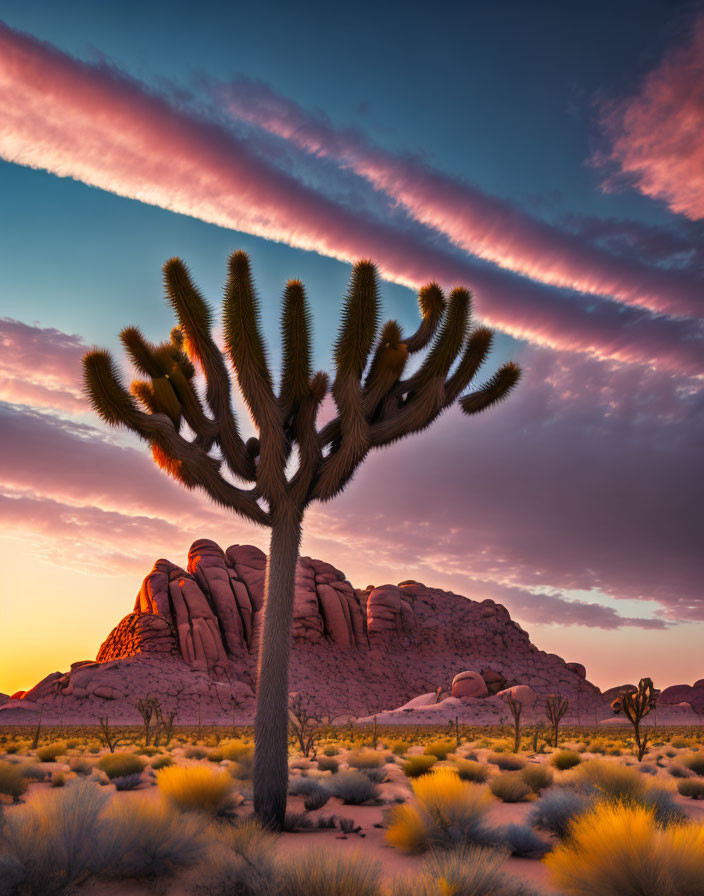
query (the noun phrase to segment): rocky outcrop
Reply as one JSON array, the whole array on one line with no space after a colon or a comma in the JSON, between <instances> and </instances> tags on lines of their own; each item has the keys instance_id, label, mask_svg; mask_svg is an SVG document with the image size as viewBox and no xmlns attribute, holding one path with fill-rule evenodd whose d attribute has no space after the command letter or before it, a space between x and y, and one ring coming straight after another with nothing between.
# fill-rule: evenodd
<instances>
[{"instance_id":1,"label":"rocky outcrop","mask_svg":"<svg viewBox=\"0 0 704 896\"><path fill-rule=\"evenodd\" d=\"M296 572L289 689L305 694L315 707L326 714L364 716L392 707L404 722L409 712L432 717L501 720L508 712L501 691L535 695L536 713L550 693L561 693L571 700L566 721L602 708L609 716L608 701L587 679L584 667L538 649L502 605L490 600L479 602L413 581L355 590L340 570L322 561L301 557ZM21 692L0 706L0 725L22 717L44 705L47 724L60 717L65 723L91 721L109 712L111 721L138 722L135 700L148 694L159 697L165 709L176 709L180 722L251 722L254 707L257 653L263 603L266 556L256 547L236 544L224 551L210 540L198 540L191 547L185 569L160 558L141 585L132 611L117 624L100 648L96 659L76 662L68 673L52 672L27 693ZM676 693L678 703L701 693L701 682L685 694ZM430 695L416 706L418 695Z\"/></svg>"}]
</instances>

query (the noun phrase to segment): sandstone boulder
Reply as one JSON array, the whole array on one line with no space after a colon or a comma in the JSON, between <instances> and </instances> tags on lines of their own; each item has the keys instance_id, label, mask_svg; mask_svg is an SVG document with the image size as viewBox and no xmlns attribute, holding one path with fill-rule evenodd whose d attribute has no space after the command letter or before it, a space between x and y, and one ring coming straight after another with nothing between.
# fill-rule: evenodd
<instances>
[{"instance_id":1,"label":"sandstone boulder","mask_svg":"<svg viewBox=\"0 0 704 896\"><path fill-rule=\"evenodd\" d=\"M478 672L472 671L465 671L455 676L452 682L451 696L460 698L467 697L469 698L482 697L489 693L487 686L483 677Z\"/></svg>"},{"instance_id":2,"label":"sandstone boulder","mask_svg":"<svg viewBox=\"0 0 704 896\"><path fill-rule=\"evenodd\" d=\"M530 686L524 685L516 685L499 692L496 696L505 700L507 695L510 695L514 700L519 701L522 705L523 709L529 711L533 709L537 700L537 693Z\"/></svg>"}]
</instances>

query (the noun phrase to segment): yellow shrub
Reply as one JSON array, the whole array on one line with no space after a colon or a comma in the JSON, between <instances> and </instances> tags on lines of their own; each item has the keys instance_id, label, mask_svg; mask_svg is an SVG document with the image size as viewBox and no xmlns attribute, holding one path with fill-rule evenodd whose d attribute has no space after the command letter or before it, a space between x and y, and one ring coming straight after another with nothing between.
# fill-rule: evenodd
<instances>
[{"instance_id":1,"label":"yellow shrub","mask_svg":"<svg viewBox=\"0 0 704 896\"><path fill-rule=\"evenodd\" d=\"M393 808L391 815L391 823L387 831L387 838L390 843L405 852L419 852L436 847L445 847L464 842L481 841L484 837L483 820L493 799L485 786L461 780L455 770L444 768L413 780L412 786L415 799L411 802Z\"/></svg>"},{"instance_id":2,"label":"yellow shrub","mask_svg":"<svg viewBox=\"0 0 704 896\"><path fill-rule=\"evenodd\" d=\"M239 761L243 759L248 759L253 756L254 748L253 744L246 743L242 741L234 740L222 743L219 751L222 755L222 758L231 761Z\"/></svg>"},{"instance_id":3,"label":"yellow shrub","mask_svg":"<svg viewBox=\"0 0 704 896\"><path fill-rule=\"evenodd\" d=\"M656 824L653 811L637 806L627 806L617 803L601 802L592 810L576 818L570 829L570 839L558 846L543 860L551 871L556 884L568 896L622 896L627 893L642 896L701 896L704 877L704 826L696 824L673 825L662 829Z\"/></svg>"},{"instance_id":4,"label":"yellow shrub","mask_svg":"<svg viewBox=\"0 0 704 896\"><path fill-rule=\"evenodd\" d=\"M454 753L457 749L457 745L456 741L437 741L429 744L425 747L424 754L434 756L439 760L443 760L447 759L447 756Z\"/></svg>"},{"instance_id":5,"label":"yellow shrub","mask_svg":"<svg viewBox=\"0 0 704 896\"><path fill-rule=\"evenodd\" d=\"M225 769L217 769L207 766L192 766L186 767L172 766L161 769L157 774L157 784L162 795L175 807L182 811L199 811L215 814L228 802L233 786L233 779Z\"/></svg>"},{"instance_id":6,"label":"yellow shrub","mask_svg":"<svg viewBox=\"0 0 704 896\"><path fill-rule=\"evenodd\" d=\"M619 800L631 800L640 798L645 791L648 783L645 777L635 768L629 767L617 762L611 762L607 760L590 760L579 765L574 772L574 780L585 785L589 785L607 797Z\"/></svg>"}]
</instances>

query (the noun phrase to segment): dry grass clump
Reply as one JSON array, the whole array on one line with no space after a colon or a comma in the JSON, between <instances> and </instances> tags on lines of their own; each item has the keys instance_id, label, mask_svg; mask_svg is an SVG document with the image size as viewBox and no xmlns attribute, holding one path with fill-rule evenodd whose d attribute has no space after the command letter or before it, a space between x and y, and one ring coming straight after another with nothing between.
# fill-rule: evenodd
<instances>
[{"instance_id":1,"label":"dry grass clump","mask_svg":"<svg viewBox=\"0 0 704 896\"><path fill-rule=\"evenodd\" d=\"M533 794L533 790L526 781L523 776L522 771L505 772L492 778L489 784L492 794L504 802L515 803L524 801Z\"/></svg>"},{"instance_id":2,"label":"dry grass clump","mask_svg":"<svg viewBox=\"0 0 704 896\"><path fill-rule=\"evenodd\" d=\"M553 782L553 774L551 770L547 765L540 763L528 763L520 772L521 777L534 793L538 793L550 786Z\"/></svg>"},{"instance_id":3,"label":"dry grass clump","mask_svg":"<svg viewBox=\"0 0 704 896\"><path fill-rule=\"evenodd\" d=\"M425 859L421 874L397 878L394 882L391 896L538 896L534 890L501 870L508 853L477 846L466 846L455 849L432 853Z\"/></svg>"},{"instance_id":4,"label":"dry grass clump","mask_svg":"<svg viewBox=\"0 0 704 896\"><path fill-rule=\"evenodd\" d=\"M325 788L334 796L342 800L343 804L360 805L379 797L380 791L378 785L370 779L368 775L358 771L349 771L338 773L327 782Z\"/></svg>"},{"instance_id":5,"label":"dry grass clump","mask_svg":"<svg viewBox=\"0 0 704 896\"><path fill-rule=\"evenodd\" d=\"M698 751L680 757L680 761L683 766L696 774L700 776L704 776L704 751Z\"/></svg>"},{"instance_id":6,"label":"dry grass clump","mask_svg":"<svg viewBox=\"0 0 704 896\"><path fill-rule=\"evenodd\" d=\"M319 771L328 771L335 775L338 772L339 768L339 762L336 758L327 756L318 757L317 763Z\"/></svg>"},{"instance_id":7,"label":"dry grass clump","mask_svg":"<svg viewBox=\"0 0 704 896\"><path fill-rule=\"evenodd\" d=\"M644 794L647 782L637 769L625 766L618 762L611 762L604 760L590 760L579 765L573 774L572 780L578 785L590 790L596 791L605 797L617 800L638 800Z\"/></svg>"},{"instance_id":8,"label":"dry grass clump","mask_svg":"<svg viewBox=\"0 0 704 896\"><path fill-rule=\"evenodd\" d=\"M101 757L97 763L97 767L106 773L110 779L118 778L141 773L146 765L145 760L138 756L132 753L122 752L109 753Z\"/></svg>"},{"instance_id":9,"label":"dry grass clump","mask_svg":"<svg viewBox=\"0 0 704 896\"><path fill-rule=\"evenodd\" d=\"M409 778L415 778L427 774L437 761L437 757L433 755L408 755L404 763L403 768L404 774Z\"/></svg>"},{"instance_id":10,"label":"dry grass clump","mask_svg":"<svg viewBox=\"0 0 704 896\"><path fill-rule=\"evenodd\" d=\"M171 756L163 754L158 754L152 758L149 764L156 772L161 769L172 765L173 763Z\"/></svg>"},{"instance_id":11,"label":"dry grass clump","mask_svg":"<svg viewBox=\"0 0 704 896\"><path fill-rule=\"evenodd\" d=\"M528 819L529 823L539 829L555 835L560 838L567 836L571 824L574 818L588 810L593 802L592 798L576 790L559 787L555 787L544 793L532 807Z\"/></svg>"},{"instance_id":12,"label":"dry grass clump","mask_svg":"<svg viewBox=\"0 0 704 896\"><path fill-rule=\"evenodd\" d=\"M454 770L444 768L413 780L412 786L414 798L410 803L394 807L391 811L390 822L386 837L391 844L408 853L421 852L436 848L448 848L462 843L473 842L486 843L490 838L484 823L489 807L493 801L487 787L474 783L462 781Z\"/></svg>"},{"instance_id":13,"label":"dry grass clump","mask_svg":"<svg viewBox=\"0 0 704 896\"><path fill-rule=\"evenodd\" d=\"M483 764L477 761L462 759L455 759L453 764L461 780L479 783L485 783L489 776L489 769Z\"/></svg>"},{"instance_id":14,"label":"dry grass clump","mask_svg":"<svg viewBox=\"0 0 704 896\"><path fill-rule=\"evenodd\" d=\"M550 760L556 769L563 771L570 769L580 764L582 760L578 752L570 750L560 750L552 755Z\"/></svg>"},{"instance_id":15,"label":"dry grass clump","mask_svg":"<svg viewBox=\"0 0 704 896\"><path fill-rule=\"evenodd\" d=\"M694 799L704 799L704 781L700 780L697 778L689 778L678 781L677 788L680 795Z\"/></svg>"},{"instance_id":16,"label":"dry grass clump","mask_svg":"<svg viewBox=\"0 0 704 896\"><path fill-rule=\"evenodd\" d=\"M526 760L521 757L514 754L494 753L487 755L487 762L497 765L501 771L516 771L522 769L526 764Z\"/></svg>"},{"instance_id":17,"label":"dry grass clump","mask_svg":"<svg viewBox=\"0 0 704 896\"><path fill-rule=\"evenodd\" d=\"M387 753L379 752L372 750L362 750L358 752L350 753L347 760L349 766L360 770L365 769L372 769L379 768L385 765L387 760Z\"/></svg>"},{"instance_id":18,"label":"dry grass clump","mask_svg":"<svg viewBox=\"0 0 704 896\"><path fill-rule=\"evenodd\" d=\"M197 891L205 896L270 896L276 876L276 835L263 829L257 821L251 818L243 820L234 825L228 824L214 828L217 841L216 847L209 856L207 867L201 874L196 885Z\"/></svg>"},{"instance_id":19,"label":"dry grass clump","mask_svg":"<svg viewBox=\"0 0 704 896\"><path fill-rule=\"evenodd\" d=\"M58 741L37 748L36 753L38 759L42 762L54 762L58 756L65 754L68 748L66 742Z\"/></svg>"},{"instance_id":20,"label":"dry grass clump","mask_svg":"<svg viewBox=\"0 0 704 896\"><path fill-rule=\"evenodd\" d=\"M653 811L642 807L611 802L599 802L593 809L577 818L571 826L569 839L557 847L543 860L551 871L556 884L568 896L623 896L628 893L637 896L701 896L704 877L704 825L684 824L662 828L657 825Z\"/></svg>"},{"instance_id":21,"label":"dry grass clump","mask_svg":"<svg viewBox=\"0 0 704 896\"><path fill-rule=\"evenodd\" d=\"M275 896L379 896L380 890L381 865L362 853L343 854L341 851L335 854L320 850L307 850L290 857L279 865L276 882Z\"/></svg>"},{"instance_id":22,"label":"dry grass clump","mask_svg":"<svg viewBox=\"0 0 704 896\"><path fill-rule=\"evenodd\" d=\"M14 803L19 802L21 797L27 790L28 784L20 769L16 764L8 762L0 762L0 794L11 797Z\"/></svg>"},{"instance_id":23,"label":"dry grass clump","mask_svg":"<svg viewBox=\"0 0 704 896\"><path fill-rule=\"evenodd\" d=\"M240 740L225 741L220 745L219 750L223 759L231 761L239 762L245 759L249 759L253 757L254 749L254 745Z\"/></svg>"},{"instance_id":24,"label":"dry grass clump","mask_svg":"<svg viewBox=\"0 0 704 896\"><path fill-rule=\"evenodd\" d=\"M451 741L438 741L432 742L425 747L424 752L425 755L434 756L439 760L446 760L448 756L456 751L457 747L456 741Z\"/></svg>"},{"instance_id":25,"label":"dry grass clump","mask_svg":"<svg viewBox=\"0 0 704 896\"><path fill-rule=\"evenodd\" d=\"M215 815L229 804L233 786L232 776L225 769L216 769L206 766L194 766L186 767L172 766L161 769L157 774L157 784L160 792L171 805L183 812L202 812Z\"/></svg>"},{"instance_id":26,"label":"dry grass clump","mask_svg":"<svg viewBox=\"0 0 704 896\"><path fill-rule=\"evenodd\" d=\"M389 743L388 747L394 755L400 756L408 752L411 746L410 742L402 740L394 740Z\"/></svg>"}]
</instances>

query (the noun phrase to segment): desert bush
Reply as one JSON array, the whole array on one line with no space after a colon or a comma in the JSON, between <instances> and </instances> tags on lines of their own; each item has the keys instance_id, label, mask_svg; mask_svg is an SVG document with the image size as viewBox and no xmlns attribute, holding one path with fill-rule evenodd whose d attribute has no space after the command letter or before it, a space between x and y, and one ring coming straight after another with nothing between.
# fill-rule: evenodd
<instances>
[{"instance_id":1,"label":"desert bush","mask_svg":"<svg viewBox=\"0 0 704 896\"><path fill-rule=\"evenodd\" d=\"M114 878L161 878L181 868L193 865L202 858L208 845L208 841L204 834L205 824L202 817L175 812L168 804L144 800L112 801L103 815L100 839L109 845L107 852L113 857L103 873Z\"/></svg>"},{"instance_id":2,"label":"desert bush","mask_svg":"<svg viewBox=\"0 0 704 896\"><path fill-rule=\"evenodd\" d=\"M319 771L329 771L333 774L337 773L339 769L339 761L333 757L323 756L318 759L317 763Z\"/></svg>"},{"instance_id":3,"label":"desert bush","mask_svg":"<svg viewBox=\"0 0 704 896\"><path fill-rule=\"evenodd\" d=\"M679 793L683 796L694 799L704 799L704 781L700 780L696 777L678 781L677 788Z\"/></svg>"},{"instance_id":4,"label":"desert bush","mask_svg":"<svg viewBox=\"0 0 704 896\"><path fill-rule=\"evenodd\" d=\"M160 792L171 805L184 812L191 811L215 814L224 809L230 800L233 787L232 777L226 770L203 766L194 766L186 767L172 766L161 769L157 774L157 784Z\"/></svg>"},{"instance_id":5,"label":"desert bush","mask_svg":"<svg viewBox=\"0 0 704 896\"><path fill-rule=\"evenodd\" d=\"M465 847L432 853L424 860L422 874L396 878L393 885L392 896L460 896L538 896L531 888L501 870L508 853L485 847Z\"/></svg>"},{"instance_id":6,"label":"desert bush","mask_svg":"<svg viewBox=\"0 0 704 896\"><path fill-rule=\"evenodd\" d=\"M57 772L51 776L51 781L50 783L52 788L59 788L65 786L65 775L61 772Z\"/></svg>"},{"instance_id":7,"label":"desert bush","mask_svg":"<svg viewBox=\"0 0 704 896\"><path fill-rule=\"evenodd\" d=\"M433 765L437 762L437 758L433 755L409 755L403 765L403 770L405 775L410 778L415 778L427 774Z\"/></svg>"},{"instance_id":8,"label":"desert bush","mask_svg":"<svg viewBox=\"0 0 704 896\"><path fill-rule=\"evenodd\" d=\"M688 738L676 736L670 740L670 746L679 749L691 747L693 745L693 741Z\"/></svg>"},{"instance_id":9,"label":"desert bush","mask_svg":"<svg viewBox=\"0 0 704 896\"><path fill-rule=\"evenodd\" d=\"M553 754L550 760L556 769L563 771L570 769L580 764L582 760L578 752L564 749Z\"/></svg>"},{"instance_id":10,"label":"desert bush","mask_svg":"<svg viewBox=\"0 0 704 896\"><path fill-rule=\"evenodd\" d=\"M525 800L533 793L532 789L525 780L521 771L505 772L491 779L489 786L492 794L504 802L512 803L521 802Z\"/></svg>"},{"instance_id":11,"label":"desert bush","mask_svg":"<svg viewBox=\"0 0 704 896\"><path fill-rule=\"evenodd\" d=\"M521 777L534 793L538 793L550 786L553 782L553 773L547 765L540 763L528 763L520 772Z\"/></svg>"},{"instance_id":12,"label":"desert bush","mask_svg":"<svg viewBox=\"0 0 704 896\"><path fill-rule=\"evenodd\" d=\"M461 780L454 770L444 768L416 779L412 783L414 799L407 804L392 807L387 837L390 843L405 852L421 852L437 848L448 848L466 842L486 843L492 840L485 824L486 814L493 800L487 788L482 785Z\"/></svg>"},{"instance_id":13,"label":"desert bush","mask_svg":"<svg viewBox=\"0 0 704 896\"><path fill-rule=\"evenodd\" d=\"M642 896L701 896L704 877L704 825L685 824L662 828L657 825L653 811L637 806L628 806L616 802L602 801L572 823L568 840L556 847L544 860L552 873L555 883L568 896L622 896L627 893Z\"/></svg>"},{"instance_id":14,"label":"desert bush","mask_svg":"<svg viewBox=\"0 0 704 896\"><path fill-rule=\"evenodd\" d=\"M631 805L640 805L647 809L653 809L656 822L662 826L681 823L687 820L687 816L675 801L674 792L657 786L649 786L640 796L630 801Z\"/></svg>"},{"instance_id":15,"label":"desert bush","mask_svg":"<svg viewBox=\"0 0 704 896\"><path fill-rule=\"evenodd\" d=\"M235 825L224 825L217 829L218 848L209 855L207 868L198 879L196 885L197 892L207 896L270 896L276 873L275 858L276 836L263 829L254 819L246 819Z\"/></svg>"},{"instance_id":16,"label":"desert bush","mask_svg":"<svg viewBox=\"0 0 704 896\"><path fill-rule=\"evenodd\" d=\"M618 800L636 800L643 795L646 787L646 782L637 769L625 766L618 762L611 762L604 760L590 760L580 764L574 771L573 780L577 785L589 790L595 791L603 796Z\"/></svg>"},{"instance_id":17,"label":"desert bush","mask_svg":"<svg viewBox=\"0 0 704 896\"><path fill-rule=\"evenodd\" d=\"M385 767L366 769L362 770L362 773L366 775L372 783L379 784L384 783L387 779L387 768Z\"/></svg>"},{"instance_id":18,"label":"desert bush","mask_svg":"<svg viewBox=\"0 0 704 896\"><path fill-rule=\"evenodd\" d=\"M115 778L141 773L146 765L145 760L138 756L132 753L122 752L109 753L101 757L97 763L97 767L106 773L111 780Z\"/></svg>"},{"instance_id":19,"label":"desert bush","mask_svg":"<svg viewBox=\"0 0 704 896\"><path fill-rule=\"evenodd\" d=\"M69 761L69 766L72 772L77 775L84 776L90 775L94 767L94 763L81 757L75 757Z\"/></svg>"},{"instance_id":20,"label":"desert bush","mask_svg":"<svg viewBox=\"0 0 704 896\"><path fill-rule=\"evenodd\" d=\"M591 798L581 792L566 788L556 787L545 792L532 807L528 817L528 822L535 827L562 838L567 835L569 826L575 817L584 812L591 806L592 802Z\"/></svg>"},{"instance_id":21,"label":"desert bush","mask_svg":"<svg viewBox=\"0 0 704 896\"><path fill-rule=\"evenodd\" d=\"M511 823L502 827L499 831L502 843L507 847L512 855L523 858L541 858L550 850L551 845L536 833L534 829L528 825L524 824Z\"/></svg>"},{"instance_id":22,"label":"desert bush","mask_svg":"<svg viewBox=\"0 0 704 896\"><path fill-rule=\"evenodd\" d=\"M36 751L37 758L42 762L54 762L58 756L65 754L67 750L67 745L64 741L59 741L39 747Z\"/></svg>"},{"instance_id":23,"label":"desert bush","mask_svg":"<svg viewBox=\"0 0 704 896\"><path fill-rule=\"evenodd\" d=\"M704 776L704 751L698 751L680 757L680 761L683 766L696 774L700 776Z\"/></svg>"},{"instance_id":24,"label":"desert bush","mask_svg":"<svg viewBox=\"0 0 704 896\"><path fill-rule=\"evenodd\" d=\"M432 742L425 747L424 752L425 755L435 756L439 760L446 760L448 756L456 751L457 747L457 741L438 741Z\"/></svg>"},{"instance_id":25,"label":"desert bush","mask_svg":"<svg viewBox=\"0 0 704 896\"><path fill-rule=\"evenodd\" d=\"M360 805L378 797L380 792L377 784L372 781L366 774L358 771L338 772L327 784L327 788L332 795L340 799L346 804Z\"/></svg>"},{"instance_id":26,"label":"desert bush","mask_svg":"<svg viewBox=\"0 0 704 896\"><path fill-rule=\"evenodd\" d=\"M311 811L315 811L323 807L328 802L330 795L328 791L324 789L319 790L319 791L308 794L304 799L304 807L307 812Z\"/></svg>"},{"instance_id":27,"label":"desert bush","mask_svg":"<svg viewBox=\"0 0 704 896\"><path fill-rule=\"evenodd\" d=\"M689 778L694 776L694 772L682 766L677 764L673 764L668 768L668 772L673 778L680 779Z\"/></svg>"},{"instance_id":28,"label":"desert bush","mask_svg":"<svg viewBox=\"0 0 704 896\"><path fill-rule=\"evenodd\" d=\"M51 772L46 768L43 765L30 762L22 762L19 767L20 773L22 777L29 781L45 781L46 779L50 778Z\"/></svg>"},{"instance_id":29,"label":"desert bush","mask_svg":"<svg viewBox=\"0 0 704 896\"><path fill-rule=\"evenodd\" d=\"M327 792L324 783L318 778L303 776L296 776L289 778L288 793L293 796L306 796L317 793Z\"/></svg>"},{"instance_id":30,"label":"desert bush","mask_svg":"<svg viewBox=\"0 0 704 896\"><path fill-rule=\"evenodd\" d=\"M75 883L108 867L115 859L109 843L102 842L100 816L109 796L95 785L84 780L76 779L67 786L9 813L5 821L1 851L17 882L15 892L27 896L51 896L71 889Z\"/></svg>"},{"instance_id":31,"label":"desert bush","mask_svg":"<svg viewBox=\"0 0 704 896\"><path fill-rule=\"evenodd\" d=\"M480 762L464 759L454 759L454 766L461 780L482 783L486 782L489 776L489 771L487 767Z\"/></svg>"},{"instance_id":32,"label":"desert bush","mask_svg":"<svg viewBox=\"0 0 704 896\"><path fill-rule=\"evenodd\" d=\"M115 777L111 780L117 791L124 791L133 790L139 787L143 783L143 779L141 773L137 773L133 774Z\"/></svg>"},{"instance_id":33,"label":"desert bush","mask_svg":"<svg viewBox=\"0 0 704 896\"><path fill-rule=\"evenodd\" d=\"M247 780L251 779L253 772L254 758L253 753L241 755L240 759L231 763L230 770L233 777L240 780Z\"/></svg>"},{"instance_id":34,"label":"desert bush","mask_svg":"<svg viewBox=\"0 0 704 896\"><path fill-rule=\"evenodd\" d=\"M498 766L501 771L516 771L522 769L526 764L526 760L514 754L506 754L493 752L487 756L487 761Z\"/></svg>"},{"instance_id":35,"label":"desert bush","mask_svg":"<svg viewBox=\"0 0 704 896\"><path fill-rule=\"evenodd\" d=\"M0 794L11 797L15 803L19 802L21 797L26 791L28 786L27 781L22 774L19 766L15 764L7 762L0 762Z\"/></svg>"},{"instance_id":36,"label":"desert bush","mask_svg":"<svg viewBox=\"0 0 704 896\"><path fill-rule=\"evenodd\" d=\"M411 746L409 742L402 740L394 740L389 743L389 748L394 755L400 756L408 752Z\"/></svg>"},{"instance_id":37,"label":"desert bush","mask_svg":"<svg viewBox=\"0 0 704 896\"><path fill-rule=\"evenodd\" d=\"M323 750L324 756L329 757L333 757L339 755L339 749L333 745L329 745Z\"/></svg>"},{"instance_id":38,"label":"desert bush","mask_svg":"<svg viewBox=\"0 0 704 896\"><path fill-rule=\"evenodd\" d=\"M170 755L160 754L152 758L149 764L153 770L159 770L166 767L170 766L174 763Z\"/></svg>"},{"instance_id":39,"label":"desert bush","mask_svg":"<svg viewBox=\"0 0 704 896\"><path fill-rule=\"evenodd\" d=\"M379 752L372 750L364 750L349 754L347 761L350 768L361 770L381 768L386 763L387 753Z\"/></svg>"},{"instance_id":40,"label":"desert bush","mask_svg":"<svg viewBox=\"0 0 704 896\"><path fill-rule=\"evenodd\" d=\"M184 752L184 756L189 759L201 760L208 757L208 751L201 747L188 747Z\"/></svg>"},{"instance_id":41,"label":"desert bush","mask_svg":"<svg viewBox=\"0 0 704 896\"><path fill-rule=\"evenodd\" d=\"M292 856L278 867L276 896L379 896L380 888L381 865L361 853L343 854L341 851L335 854L319 850L309 850Z\"/></svg>"}]
</instances>

